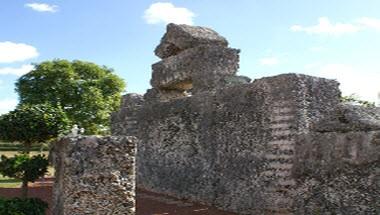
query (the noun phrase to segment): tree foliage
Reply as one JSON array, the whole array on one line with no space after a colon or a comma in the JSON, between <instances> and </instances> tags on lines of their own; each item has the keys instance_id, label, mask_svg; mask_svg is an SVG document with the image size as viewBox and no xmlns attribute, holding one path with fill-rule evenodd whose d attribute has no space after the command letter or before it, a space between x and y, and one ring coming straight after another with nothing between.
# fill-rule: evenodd
<instances>
[{"instance_id":1,"label":"tree foliage","mask_svg":"<svg viewBox=\"0 0 380 215\"><path fill-rule=\"evenodd\" d=\"M35 69L21 77L16 84L16 90L19 94L21 104L35 104L48 103L54 106L62 106L67 114L70 120L81 127L85 128L86 134L97 134L102 133L102 129L108 127L110 114L116 110L120 103L121 94L125 86L124 81L114 74L112 70L106 67L101 67L92 63L79 61L56 60L52 61L48 61L35 65Z\"/></svg>"},{"instance_id":2,"label":"tree foliage","mask_svg":"<svg viewBox=\"0 0 380 215\"><path fill-rule=\"evenodd\" d=\"M26 153L28 152L28 148L34 143L44 142L55 138L69 129L70 125L70 122L62 108L58 107L54 107L49 104L40 104L36 105L22 105L15 109L15 110L0 116L0 140L8 142L20 142L24 144Z\"/></svg>"},{"instance_id":3,"label":"tree foliage","mask_svg":"<svg viewBox=\"0 0 380 215\"><path fill-rule=\"evenodd\" d=\"M43 155L38 155L31 157L27 154L20 154L13 157L9 158L3 155L1 156L0 167L0 173L5 176L22 180L22 185L23 197L26 198L28 191L28 182L35 182L39 178L45 175L47 171L48 162L47 158Z\"/></svg>"},{"instance_id":4,"label":"tree foliage","mask_svg":"<svg viewBox=\"0 0 380 215\"><path fill-rule=\"evenodd\" d=\"M35 182L39 178L44 175L47 171L48 162L47 158L43 155L37 155L30 157L25 154L20 154L13 157L9 158L3 155L1 156L0 167L0 173L5 176L18 179L29 182Z\"/></svg>"},{"instance_id":5,"label":"tree foliage","mask_svg":"<svg viewBox=\"0 0 380 215\"><path fill-rule=\"evenodd\" d=\"M22 180L22 193L24 198L27 198L28 188L28 182L33 182L44 175L47 171L48 161L44 156L40 155L30 157L29 155L30 149L33 143L44 142L55 138L69 129L70 123L64 111L59 107L55 108L48 104L40 104L36 105L24 105L18 106L15 110L0 116L0 139L4 141L15 142L21 142L23 145L23 149L24 153L10 158L1 155L0 168L0 174L10 177Z\"/></svg>"},{"instance_id":6,"label":"tree foliage","mask_svg":"<svg viewBox=\"0 0 380 215\"><path fill-rule=\"evenodd\" d=\"M370 102L365 100L361 100L357 95L353 94L352 94L348 96L343 96L341 99L341 101L345 103L349 103L362 106L365 107L374 107L376 106L374 102Z\"/></svg>"},{"instance_id":7,"label":"tree foliage","mask_svg":"<svg viewBox=\"0 0 380 215\"><path fill-rule=\"evenodd\" d=\"M37 198L17 198L17 197L9 199L1 198L0 196L0 214L3 215L45 215L45 211L46 211L48 207L47 203Z\"/></svg>"}]
</instances>

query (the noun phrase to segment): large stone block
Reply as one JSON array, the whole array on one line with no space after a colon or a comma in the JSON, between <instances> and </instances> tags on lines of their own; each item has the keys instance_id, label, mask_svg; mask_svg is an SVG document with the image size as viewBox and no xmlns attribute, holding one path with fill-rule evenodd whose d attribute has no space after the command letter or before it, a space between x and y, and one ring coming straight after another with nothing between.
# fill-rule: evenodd
<instances>
[{"instance_id":1,"label":"large stone block","mask_svg":"<svg viewBox=\"0 0 380 215\"><path fill-rule=\"evenodd\" d=\"M58 215L112 214L115 215L131 215L135 214L135 151L136 139L133 137L113 137L115 136L103 137L90 136L86 137L64 138L55 144L52 151L55 169L55 180L53 195L53 214Z\"/></svg>"},{"instance_id":2,"label":"large stone block","mask_svg":"<svg viewBox=\"0 0 380 215\"><path fill-rule=\"evenodd\" d=\"M111 115L111 121L113 122L111 125L111 130L112 134L117 135L122 134L130 136L135 136L136 131L135 130L136 124L138 123L135 116L138 111L143 104L144 100L143 96L137 94L131 93L123 96L121 103L121 107L120 111L116 112Z\"/></svg>"},{"instance_id":3,"label":"large stone block","mask_svg":"<svg viewBox=\"0 0 380 215\"><path fill-rule=\"evenodd\" d=\"M158 57L162 58L166 58L177 54L182 51L186 49L193 48L200 45L212 45L227 46L228 44L227 40L216 32L209 28L194 26L184 25L169 24L167 27L167 31L161 40L160 45L156 47L155 53Z\"/></svg>"},{"instance_id":4,"label":"large stone block","mask_svg":"<svg viewBox=\"0 0 380 215\"><path fill-rule=\"evenodd\" d=\"M163 89L185 90L192 89L201 91L214 88L218 86L218 84L222 83L222 78L228 75L235 75L239 66L239 50L228 48L222 46L208 45L204 45L183 51L179 55L172 56L152 65L153 72L152 75L151 84L154 88Z\"/></svg>"},{"instance_id":5,"label":"large stone block","mask_svg":"<svg viewBox=\"0 0 380 215\"><path fill-rule=\"evenodd\" d=\"M380 130L374 131L358 130L341 132L339 126L336 131L324 132L313 132L306 134L300 135L297 140L294 170L295 176L299 184L294 192L295 208L298 214L347 214L352 215L361 214L365 215L369 214L374 215L379 214L380 210L380 143L379 145Z\"/></svg>"},{"instance_id":6,"label":"large stone block","mask_svg":"<svg viewBox=\"0 0 380 215\"><path fill-rule=\"evenodd\" d=\"M333 111L327 115L323 119L319 121L314 124L314 130L321 132L335 132L366 131L380 130L380 108L376 107L365 107L356 105L346 104L341 104L336 107L334 111Z\"/></svg>"},{"instance_id":7,"label":"large stone block","mask_svg":"<svg viewBox=\"0 0 380 215\"><path fill-rule=\"evenodd\" d=\"M137 174L139 186L151 190L203 202L243 214L262 214L273 210L289 210L292 206L292 198L290 194L296 183L292 175L295 152L296 136L310 130L312 122L318 120L327 113L331 112L338 103L340 94L337 81L296 74L286 74L256 80L251 84L233 85L210 93L206 91L192 96L166 101L157 100L144 103L137 114L138 128L138 136L142 143L138 145Z\"/></svg>"}]
</instances>

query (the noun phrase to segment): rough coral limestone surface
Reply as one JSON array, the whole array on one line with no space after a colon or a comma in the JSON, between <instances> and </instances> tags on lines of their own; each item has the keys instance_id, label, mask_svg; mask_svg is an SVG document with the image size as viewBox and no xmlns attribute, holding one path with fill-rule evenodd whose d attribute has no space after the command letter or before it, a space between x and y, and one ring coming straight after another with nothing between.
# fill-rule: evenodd
<instances>
[{"instance_id":1,"label":"rough coral limestone surface","mask_svg":"<svg viewBox=\"0 0 380 215\"><path fill-rule=\"evenodd\" d=\"M158 57L162 58L166 58L177 54L182 51L186 49L193 48L200 45L212 45L227 46L228 44L227 40L212 29L204 27L184 25L169 24L167 27L167 32L163 37L159 46L155 49L155 53Z\"/></svg>"},{"instance_id":2,"label":"rough coral limestone surface","mask_svg":"<svg viewBox=\"0 0 380 215\"><path fill-rule=\"evenodd\" d=\"M58 215L91 215L97 214L100 215L131 215L135 214L135 149L136 139L133 137L115 137L111 136L105 137L88 136L88 137L65 138L56 143L53 150L54 163L56 170L56 180L54 185L53 210L53 214Z\"/></svg>"},{"instance_id":3,"label":"rough coral limestone surface","mask_svg":"<svg viewBox=\"0 0 380 215\"><path fill-rule=\"evenodd\" d=\"M144 95L127 94L119 112L113 114L112 123L112 131L114 135L134 135L139 139L137 159L137 186L152 191L200 202L240 214L324 214L375 215L380 214L380 109L354 106L340 103L339 83L333 80L299 74L285 74L257 79L252 82L247 78L236 76L239 61L238 50L227 47L227 42L214 31L205 31L200 27L169 24L166 33L156 51L163 60L153 65L152 88Z\"/></svg>"},{"instance_id":4,"label":"rough coral limestone surface","mask_svg":"<svg viewBox=\"0 0 380 215\"><path fill-rule=\"evenodd\" d=\"M212 91L230 84L228 80L232 80L236 73L239 67L239 54L240 50L229 48L227 40L216 32L208 28L195 26L168 24L166 33L161 40L155 51L156 55L162 58L162 60L152 65L152 75L151 84L153 88L146 98L152 99L169 100L173 98L181 98L191 94L197 94L207 91Z\"/></svg>"}]
</instances>

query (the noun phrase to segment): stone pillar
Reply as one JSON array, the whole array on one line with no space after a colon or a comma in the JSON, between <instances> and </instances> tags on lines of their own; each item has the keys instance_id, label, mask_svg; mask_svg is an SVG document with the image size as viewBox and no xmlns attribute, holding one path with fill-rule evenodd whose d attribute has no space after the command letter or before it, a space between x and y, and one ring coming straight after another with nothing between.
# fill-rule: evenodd
<instances>
[{"instance_id":1,"label":"stone pillar","mask_svg":"<svg viewBox=\"0 0 380 215\"><path fill-rule=\"evenodd\" d=\"M137 140L133 137L122 136L118 137L112 136L105 137L90 136L86 137L79 137L65 138L54 144L52 151L53 161L55 168L55 181L53 193L53 214L58 215L106 214L119 215L131 215L135 214L135 147Z\"/></svg>"},{"instance_id":2,"label":"stone pillar","mask_svg":"<svg viewBox=\"0 0 380 215\"><path fill-rule=\"evenodd\" d=\"M123 96L121 104L121 107L119 111L115 112L111 115L111 131L112 135L118 135L137 136L138 125L137 116L139 110L142 106L144 102L143 96L134 93L130 93Z\"/></svg>"}]
</instances>

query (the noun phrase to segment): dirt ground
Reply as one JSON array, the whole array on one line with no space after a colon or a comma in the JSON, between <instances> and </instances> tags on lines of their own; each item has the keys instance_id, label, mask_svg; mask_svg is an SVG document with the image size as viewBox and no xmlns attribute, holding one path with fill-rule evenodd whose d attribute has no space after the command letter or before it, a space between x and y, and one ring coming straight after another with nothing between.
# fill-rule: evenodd
<instances>
[{"instance_id":1,"label":"dirt ground","mask_svg":"<svg viewBox=\"0 0 380 215\"><path fill-rule=\"evenodd\" d=\"M138 189L136 195L136 214L139 215L236 215L233 213L225 212L206 206L199 204L177 199L171 197L150 192ZM53 179L47 179L30 185L29 194L30 197L37 197L49 203L49 207L52 202L52 187ZM0 188L0 197L15 197L20 195L20 188ZM50 215L51 211L49 210L47 214Z\"/></svg>"}]
</instances>

